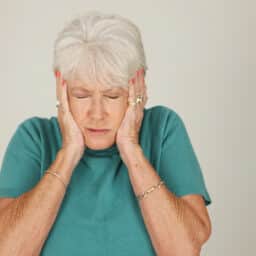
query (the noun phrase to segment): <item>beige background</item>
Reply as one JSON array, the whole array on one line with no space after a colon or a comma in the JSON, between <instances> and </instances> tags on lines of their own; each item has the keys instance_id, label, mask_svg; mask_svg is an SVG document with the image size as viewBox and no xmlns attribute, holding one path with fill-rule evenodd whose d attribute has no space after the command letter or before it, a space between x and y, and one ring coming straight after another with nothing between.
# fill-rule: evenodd
<instances>
[{"instance_id":1,"label":"beige background","mask_svg":"<svg viewBox=\"0 0 256 256\"><path fill-rule=\"evenodd\" d=\"M229 256L255 255L256 234L255 229L256 204L253 195L256 195L255 181L256 177L255 150L256 139L255 100L255 42L255 1L237 0L202 0L182 1L160 0L98 1L73 0L67 1L37 1L33 0L21 1L0 1L0 23L1 39L0 43L1 97L0 113L1 117L0 154L1 160L10 137L19 123L26 118L33 116L49 117L56 114L55 103L55 87L54 78L51 72L53 42L57 33L69 18L83 10L96 9L120 14L133 20L141 29L149 68L147 80L149 98L147 107L159 104L168 106L178 112L183 118L202 168L208 190L214 202L208 208L212 219L213 231L211 238L204 247L201 255L214 256Z\"/></svg>"}]
</instances>

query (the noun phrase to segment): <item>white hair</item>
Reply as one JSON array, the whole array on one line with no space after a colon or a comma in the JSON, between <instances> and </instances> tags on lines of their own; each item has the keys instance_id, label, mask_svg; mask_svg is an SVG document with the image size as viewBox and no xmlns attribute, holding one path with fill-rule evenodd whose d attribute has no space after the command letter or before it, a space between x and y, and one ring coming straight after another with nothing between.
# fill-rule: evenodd
<instances>
[{"instance_id":1,"label":"white hair","mask_svg":"<svg viewBox=\"0 0 256 256\"><path fill-rule=\"evenodd\" d=\"M78 78L87 83L96 83L114 86L128 86L128 80L135 75L136 70L143 67L146 75L147 65L140 32L137 26L126 18L114 14L106 14L96 11L90 11L76 17L64 27L64 29L59 33L54 46L54 57L53 70L59 70L62 74L64 79L71 80L74 78Z\"/></svg>"}]
</instances>

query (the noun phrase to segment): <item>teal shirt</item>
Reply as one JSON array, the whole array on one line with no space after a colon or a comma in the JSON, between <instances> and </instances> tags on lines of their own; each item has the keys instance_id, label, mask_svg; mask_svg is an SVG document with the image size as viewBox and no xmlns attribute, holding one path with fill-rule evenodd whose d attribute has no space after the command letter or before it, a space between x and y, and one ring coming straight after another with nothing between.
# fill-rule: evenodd
<instances>
[{"instance_id":1,"label":"teal shirt","mask_svg":"<svg viewBox=\"0 0 256 256\"><path fill-rule=\"evenodd\" d=\"M132 256L156 255L142 217L139 206L130 181L127 168L120 157L117 145L113 143L111 147L101 150L85 149L84 154L75 169L56 219L45 242L40 255L47 256L54 256L58 255L67 256L74 255L78 256L91 255ZM202 195L206 206L212 202L207 190L202 172L183 121L181 117L172 109L158 105L144 110L144 116L139 136L139 141L145 155L170 191L179 196L190 194L198 194ZM30 117L19 124L8 145L3 160L0 175L0 197L16 197L33 188L40 180L47 169L52 163L61 147L62 139L57 117L44 118L40 117Z\"/></svg>"}]
</instances>

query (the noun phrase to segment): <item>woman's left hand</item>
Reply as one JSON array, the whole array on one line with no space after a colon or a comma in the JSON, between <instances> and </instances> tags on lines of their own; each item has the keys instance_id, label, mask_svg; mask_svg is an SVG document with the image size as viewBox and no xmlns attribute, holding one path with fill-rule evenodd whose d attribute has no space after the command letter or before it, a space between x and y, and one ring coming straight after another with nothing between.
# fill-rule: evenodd
<instances>
[{"instance_id":1,"label":"woman's left hand","mask_svg":"<svg viewBox=\"0 0 256 256\"><path fill-rule=\"evenodd\" d=\"M116 143L118 147L120 152L128 152L126 151L132 152L133 149L139 147L139 133L143 118L144 112L144 107L148 99L147 94L147 90L144 79L144 68L138 70L134 78L130 79L129 84L129 94L128 98L129 106L128 106L125 114L121 124L117 132ZM133 105L133 104L138 96L143 96L143 101Z\"/></svg>"}]
</instances>

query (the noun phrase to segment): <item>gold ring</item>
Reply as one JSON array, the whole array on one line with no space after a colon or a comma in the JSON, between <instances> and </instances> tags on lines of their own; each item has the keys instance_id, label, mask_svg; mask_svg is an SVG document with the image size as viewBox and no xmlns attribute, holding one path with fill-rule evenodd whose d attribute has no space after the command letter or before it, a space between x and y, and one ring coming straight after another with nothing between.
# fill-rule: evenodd
<instances>
[{"instance_id":1,"label":"gold ring","mask_svg":"<svg viewBox=\"0 0 256 256\"><path fill-rule=\"evenodd\" d=\"M57 109L59 106L60 108L60 104L61 105L59 101L57 99L56 104Z\"/></svg>"},{"instance_id":2,"label":"gold ring","mask_svg":"<svg viewBox=\"0 0 256 256\"><path fill-rule=\"evenodd\" d=\"M130 102L130 105L135 106L135 105L140 103L143 102L144 98L143 95L137 95L135 101Z\"/></svg>"}]
</instances>

